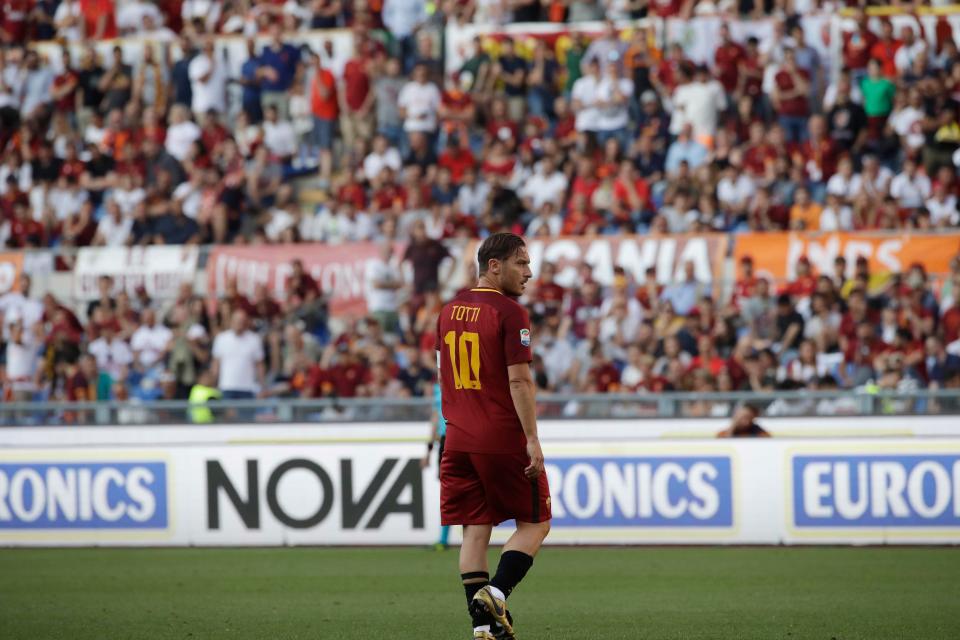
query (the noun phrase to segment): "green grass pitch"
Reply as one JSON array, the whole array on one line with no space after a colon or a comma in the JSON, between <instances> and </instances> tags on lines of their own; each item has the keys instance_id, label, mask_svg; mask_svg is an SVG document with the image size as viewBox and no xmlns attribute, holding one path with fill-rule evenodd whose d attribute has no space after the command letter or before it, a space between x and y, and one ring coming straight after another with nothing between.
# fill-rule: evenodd
<instances>
[{"instance_id":1,"label":"green grass pitch","mask_svg":"<svg viewBox=\"0 0 960 640\"><path fill-rule=\"evenodd\" d=\"M114 549L0 550L0 639L241 639L387 639L450 640L472 638L456 563L456 551L434 552L418 549ZM574 639L810 639L837 640L901 638L913 640L960 637L960 550L946 548L546 548L510 601L519 640Z\"/></svg>"}]
</instances>

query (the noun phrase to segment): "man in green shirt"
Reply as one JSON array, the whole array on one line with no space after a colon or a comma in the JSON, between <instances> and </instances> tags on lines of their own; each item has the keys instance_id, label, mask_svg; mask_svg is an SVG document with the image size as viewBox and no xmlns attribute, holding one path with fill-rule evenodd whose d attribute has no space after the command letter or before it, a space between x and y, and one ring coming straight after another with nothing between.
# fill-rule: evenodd
<instances>
[{"instance_id":1,"label":"man in green shirt","mask_svg":"<svg viewBox=\"0 0 960 640\"><path fill-rule=\"evenodd\" d=\"M868 127L871 138L877 138L882 131L887 118L893 109L894 96L896 91L895 83L882 75L880 62L875 59L871 59L868 65L868 74L861 82L861 88L864 99L863 107L868 119Z\"/></svg>"}]
</instances>

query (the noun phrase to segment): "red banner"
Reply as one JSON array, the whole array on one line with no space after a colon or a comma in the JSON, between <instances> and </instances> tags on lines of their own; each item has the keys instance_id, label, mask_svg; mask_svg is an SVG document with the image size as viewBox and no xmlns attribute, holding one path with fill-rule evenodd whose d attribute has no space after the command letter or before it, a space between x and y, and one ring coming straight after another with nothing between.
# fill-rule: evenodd
<instances>
[{"instance_id":1,"label":"red banner","mask_svg":"<svg viewBox=\"0 0 960 640\"><path fill-rule=\"evenodd\" d=\"M236 279L240 293L250 297L259 283L267 285L272 296L279 300L283 298L285 281L292 271L291 262L298 258L303 262L306 272L314 278L329 298L331 313L341 315L347 314L362 315L366 313L365 288L366 263L380 255L379 245L375 243L357 243L337 245L310 243L291 245L248 246L217 246L212 252L206 267L209 294L219 296L223 294L229 281Z\"/></svg>"},{"instance_id":2,"label":"red banner","mask_svg":"<svg viewBox=\"0 0 960 640\"><path fill-rule=\"evenodd\" d=\"M796 262L805 255L817 273L833 273L835 257L842 256L846 259L848 276L852 275L857 258L864 256L868 259L871 271L896 273L907 271L912 263L921 263L930 274L948 273L950 260L960 252L960 234L858 233L834 233L828 234L806 233L766 233L739 234L735 239L734 254L737 262L748 255L753 259L756 272L779 280L794 278Z\"/></svg>"}]
</instances>

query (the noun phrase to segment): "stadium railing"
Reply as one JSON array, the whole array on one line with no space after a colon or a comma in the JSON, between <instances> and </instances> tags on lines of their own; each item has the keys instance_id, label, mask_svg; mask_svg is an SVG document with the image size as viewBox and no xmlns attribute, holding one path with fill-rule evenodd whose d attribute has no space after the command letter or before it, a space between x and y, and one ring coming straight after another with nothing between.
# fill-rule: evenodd
<instances>
[{"instance_id":1,"label":"stadium railing","mask_svg":"<svg viewBox=\"0 0 960 640\"><path fill-rule=\"evenodd\" d=\"M692 393L622 394L545 394L538 397L539 415L542 419L622 419L727 418L742 402L756 406L764 417L935 415L960 415L960 389L895 391L866 388L856 390L754 393L750 392L701 394ZM183 401L54 403L42 402L0 404L0 426L72 425L215 424L255 423L266 424L428 421L433 401L425 398L269 399L243 401L217 401L204 404L191 404Z\"/></svg>"}]
</instances>

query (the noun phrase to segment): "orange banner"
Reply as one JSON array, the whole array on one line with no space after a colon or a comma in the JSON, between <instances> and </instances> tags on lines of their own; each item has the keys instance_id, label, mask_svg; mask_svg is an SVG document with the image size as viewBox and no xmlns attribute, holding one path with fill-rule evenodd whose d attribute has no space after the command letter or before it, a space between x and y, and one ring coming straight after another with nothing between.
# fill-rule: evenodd
<instances>
[{"instance_id":1,"label":"orange banner","mask_svg":"<svg viewBox=\"0 0 960 640\"><path fill-rule=\"evenodd\" d=\"M23 267L23 254L11 252L0 252L0 295L19 289L19 276Z\"/></svg>"},{"instance_id":2,"label":"orange banner","mask_svg":"<svg viewBox=\"0 0 960 640\"><path fill-rule=\"evenodd\" d=\"M742 258L749 256L754 260L755 273L778 280L791 279L795 276L795 265L802 256L806 256L817 273L834 273L834 259L842 255L847 261L848 277L852 276L857 258L864 255L868 260L872 272L900 273L908 270L912 263L921 263L929 274L943 274L949 271L950 260L960 252L960 234L842 233L823 234L811 233L768 233L737 234L734 243L734 256L738 264Z\"/></svg>"}]
</instances>

